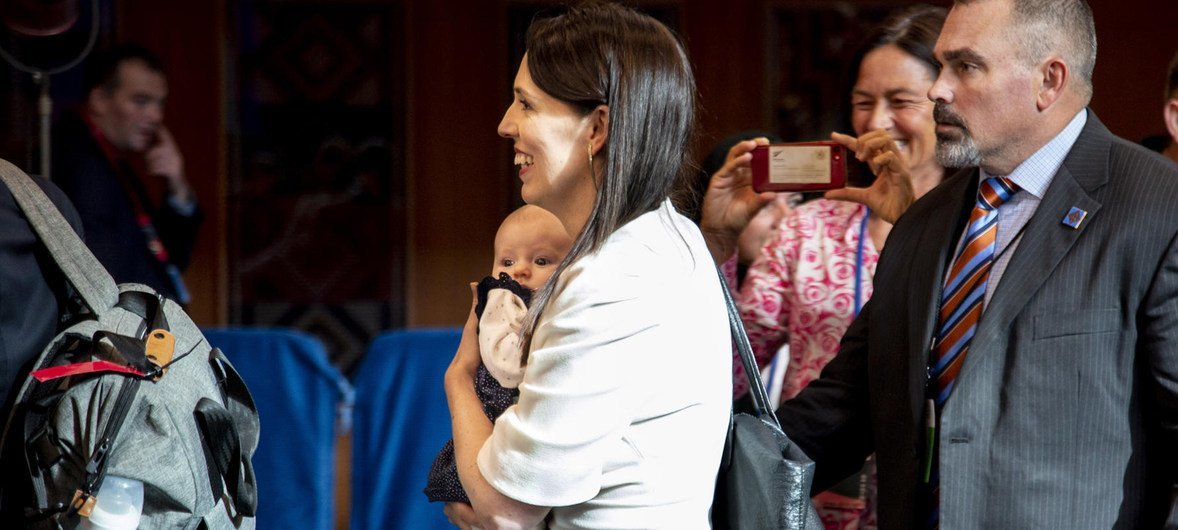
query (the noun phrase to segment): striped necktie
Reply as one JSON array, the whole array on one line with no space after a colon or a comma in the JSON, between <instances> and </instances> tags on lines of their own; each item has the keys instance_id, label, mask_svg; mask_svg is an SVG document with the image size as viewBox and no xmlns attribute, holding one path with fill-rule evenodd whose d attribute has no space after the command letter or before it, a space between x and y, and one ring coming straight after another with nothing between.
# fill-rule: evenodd
<instances>
[{"instance_id":1,"label":"striped necktie","mask_svg":"<svg viewBox=\"0 0 1178 530\"><path fill-rule=\"evenodd\" d=\"M929 371L931 396L939 410L951 392L982 312L988 277L996 250L997 208L1006 201L1020 188L1006 177L991 177L981 183L976 204L971 213L964 243L950 269L942 293L936 341L933 350L933 363Z\"/></svg>"},{"instance_id":2,"label":"striped necktie","mask_svg":"<svg viewBox=\"0 0 1178 530\"><path fill-rule=\"evenodd\" d=\"M975 205L971 213L964 242L947 275L941 298L941 306L929 373L928 393L934 404L937 418L951 392L980 319L989 275L996 251L997 208L1019 190L1018 186L1005 177L991 177L981 183ZM926 528L937 528L939 521L939 468L934 451L929 485L931 493L931 512Z\"/></svg>"}]
</instances>

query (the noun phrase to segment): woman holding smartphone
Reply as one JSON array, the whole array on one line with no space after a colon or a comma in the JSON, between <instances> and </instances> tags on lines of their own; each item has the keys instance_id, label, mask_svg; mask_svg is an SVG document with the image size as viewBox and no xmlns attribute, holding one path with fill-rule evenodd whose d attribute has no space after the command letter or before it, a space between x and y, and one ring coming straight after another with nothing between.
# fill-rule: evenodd
<instances>
[{"instance_id":1,"label":"woman holding smartphone","mask_svg":"<svg viewBox=\"0 0 1178 530\"><path fill-rule=\"evenodd\" d=\"M879 256L894 221L911 202L941 182L946 171L936 160L933 103L927 96L940 68L932 53L947 10L919 4L896 13L872 31L852 62L851 118L856 137L836 133L831 136L866 163L876 178L871 188L849 188L828 192L825 198L799 205L783 222L749 269L737 297L744 323L759 363L765 364L787 339L790 355L781 397L783 401L798 394L838 352L841 337L872 292L872 279ZM750 151L759 142L747 141L732 147L727 164L714 175L704 202L702 226L717 264L730 260L733 242L751 210L766 199L751 190L748 174ZM869 463L864 472L813 499L827 528L875 528L873 463ZM734 387L739 396L748 385L740 361L734 362Z\"/></svg>"},{"instance_id":2,"label":"woman holding smartphone","mask_svg":"<svg viewBox=\"0 0 1178 530\"><path fill-rule=\"evenodd\" d=\"M575 238L572 249L535 298L522 334L527 365L518 400L493 425L482 412L472 381L479 359L475 319L470 318L444 383L451 410L458 475L472 503L447 505L446 515L461 528L710 528L709 513L731 406L731 341L719 280L699 230L669 203L676 180L685 175L689 139L694 120L694 79L682 45L664 25L649 17L613 4L587 4L533 23L528 32L527 51L514 83L514 98L499 127L499 134L513 142L524 201L551 211Z\"/></svg>"}]
</instances>

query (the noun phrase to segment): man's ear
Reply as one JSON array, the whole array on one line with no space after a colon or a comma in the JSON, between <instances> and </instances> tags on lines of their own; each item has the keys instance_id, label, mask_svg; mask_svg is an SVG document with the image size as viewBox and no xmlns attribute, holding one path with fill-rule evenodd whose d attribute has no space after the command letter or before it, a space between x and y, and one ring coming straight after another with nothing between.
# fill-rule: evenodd
<instances>
[{"instance_id":1,"label":"man's ear","mask_svg":"<svg viewBox=\"0 0 1178 530\"><path fill-rule=\"evenodd\" d=\"M602 150L608 140L609 128L609 107L603 104L595 108L588 116L589 122L589 140L591 147L592 153L595 157L598 152Z\"/></svg>"},{"instance_id":2,"label":"man's ear","mask_svg":"<svg viewBox=\"0 0 1178 530\"><path fill-rule=\"evenodd\" d=\"M86 107L91 115L99 117L106 116L109 112L110 104L110 98L102 87L96 87L90 91L87 97Z\"/></svg>"},{"instance_id":3,"label":"man's ear","mask_svg":"<svg viewBox=\"0 0 1178 530\"><path fill-rule=\"evenodd\" d=\"M1174 143L1178 144L1178 98L1172 98L1166 101L1163 113L1165 124L1168 132Z\"/></svg>"},{"instance_id":4,"label":"man's ear","mask_svg":"<svg viewBox=\"0 0 1178 530\"><path fill-rule=\"evenodd\" d=\"M1060 58L1056 56L1049 56L1043 63L1038 66L1038 79L1039 85L1036 100L1036 105L1039 111L1043 111L1050 107L1063 96L1070 82L1070 71L1068 65Z\"/></svg>"}]
</instances>

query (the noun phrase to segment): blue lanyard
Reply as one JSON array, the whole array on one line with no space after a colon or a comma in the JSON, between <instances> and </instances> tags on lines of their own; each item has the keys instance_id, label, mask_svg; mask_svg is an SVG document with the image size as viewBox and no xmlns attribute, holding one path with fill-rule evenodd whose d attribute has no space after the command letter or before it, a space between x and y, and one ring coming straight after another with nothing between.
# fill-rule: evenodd
<instances>
[{"instance_id":1,"label":"blue lanyard","mask_svg":"<svg viewBox=\"0 0 1178 530\"><path fill-rule=\"evenodd\" d=\"M867 232L867 222L870 215L870 208L866 208L865 213L860 223L860 234L857 246L855 268L854 301L854 311L853 316L857 316L862 306L862 284L864 241L869 235Z\"/></svg>"}]
</instances>

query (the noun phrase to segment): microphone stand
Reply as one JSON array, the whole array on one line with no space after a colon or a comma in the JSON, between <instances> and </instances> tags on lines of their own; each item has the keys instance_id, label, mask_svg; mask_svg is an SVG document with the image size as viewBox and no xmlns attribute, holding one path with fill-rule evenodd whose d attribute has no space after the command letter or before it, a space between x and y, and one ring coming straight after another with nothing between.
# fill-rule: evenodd
<instances>
[{"instance_id":1,"label":"microphone stand","mask_svg":"<svg viewBox=\"0 0 1178 530\"><path fill-rule=\"evenodd\" d=\"M0 46L0 56L17 70L30 74L39 90L36 106L37 107L40 151L40 173L45 179L50 179L51 149L51 121L53 105L49 90L50 84L50 76L70 69L76 66L92 51L99 32L99 0L91 0L91 24L88 39L86 44L77 56L64 64L53 68L41 68L28 65Z\"/></svg>"}]
</instances>

